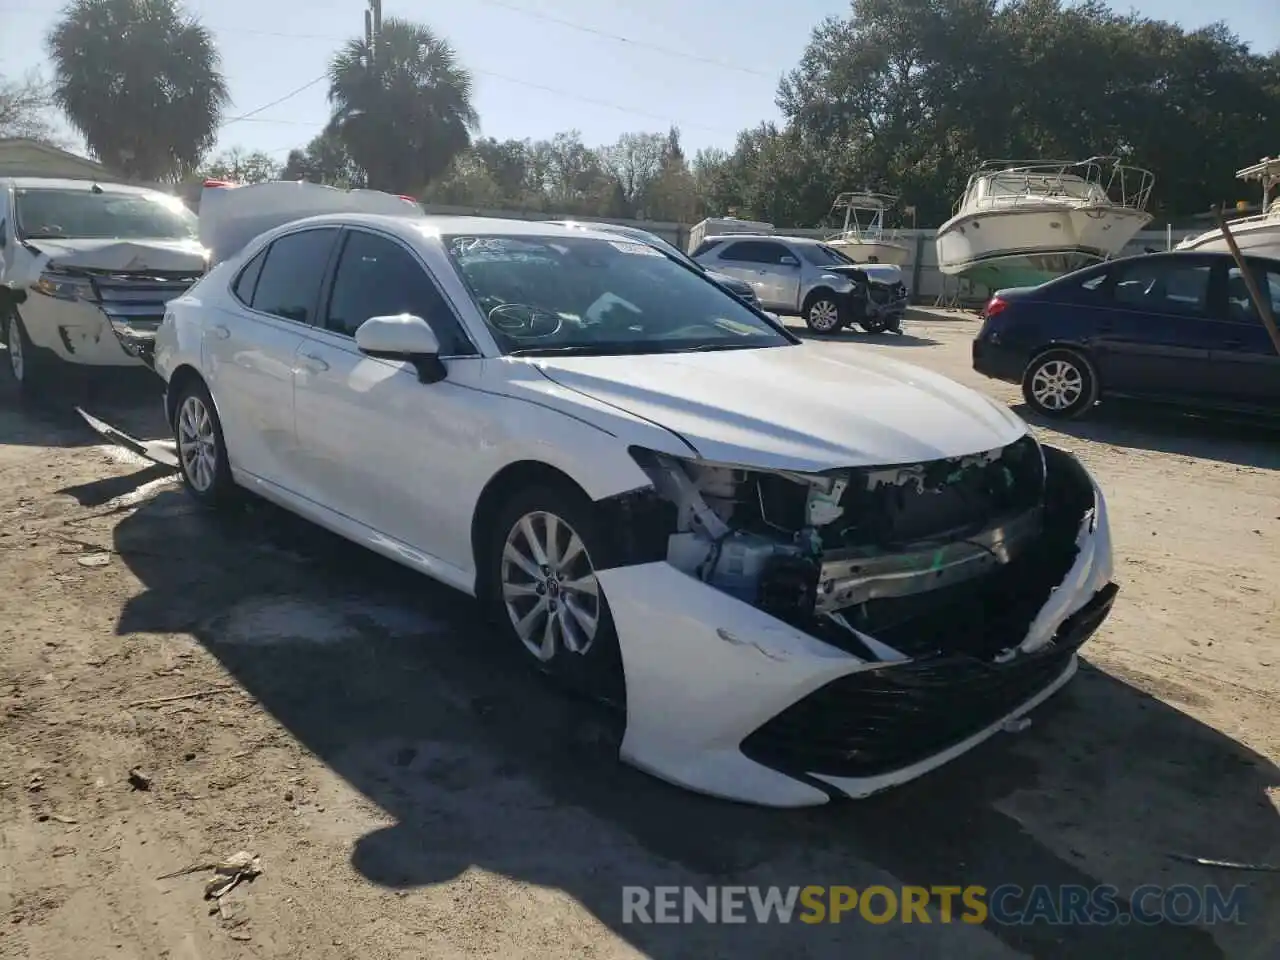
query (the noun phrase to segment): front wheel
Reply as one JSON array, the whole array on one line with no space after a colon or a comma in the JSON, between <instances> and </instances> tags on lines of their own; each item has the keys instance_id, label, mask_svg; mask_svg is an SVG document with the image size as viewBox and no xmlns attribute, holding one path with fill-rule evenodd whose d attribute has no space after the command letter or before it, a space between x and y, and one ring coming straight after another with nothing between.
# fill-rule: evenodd
<instances>
[{"instance_id":1,"label":"front wheel","mask_svg":"<svg viewBox=\"0 0 1280 960\"><path fill-rule=\"evenodd\" d=\"M806 325L812 332L825 334L836 332L846 324L846 314L840 303L830 296L820 295L810 301L806 306L804 312L804 318Z\"/></svg>"},{"instance_id":2,"label":"front wheel","mask_svg":"<svg viewBox=\"0 0 1280 960\"><path fill-rule=\"evenodd\" d=\"M556 486L539 486L519 491L504 504L493 520L484 565L483 594L495 619L532 665L575 692L617 706L625 701L625 688L618 637L596 573L608 565L609 547L598 529L592 503L578 491Z\"/></svg>"},{"instance_id":3,"label":"front wheel","mask_svg":"<svg viewBox=\"0 0 1280 960\"><path fill-rule=\"evenodd\" d=\"M1022 384L1024 397L1031 409L1044 416L1057 419L1067 419L1081 416L1093 406L1098 396L1098 380L1091 364L1082 354L1070 349L1056 349L1039 355L1025 369Z\"/></svg>"},{"instance_id":4,"label":"front wheel","mask_svg":"<svg viewBox=\"0 0 1280 960\"><path fill-rule=\"evenodd\" d=\"M221 508L235 502L238 492L232 476L221 426L214 403L205 384L193 378L180 388L173 407L173 427L181 475L188 493L202 505L212 508Z\"/></svg>"},{"instance_id":5,"label":"front wheel","mask_svg":"<svg viewBox=\"0 0 1280 960\"><path fill-rule=\"evenodd\" d=\"M10 374L24 396L33 397L49 382L54 363L47 352L35 346L31 341L16 310L11 307L0 314L4 319L4 334Z\"/></svg>"}]
</instances>

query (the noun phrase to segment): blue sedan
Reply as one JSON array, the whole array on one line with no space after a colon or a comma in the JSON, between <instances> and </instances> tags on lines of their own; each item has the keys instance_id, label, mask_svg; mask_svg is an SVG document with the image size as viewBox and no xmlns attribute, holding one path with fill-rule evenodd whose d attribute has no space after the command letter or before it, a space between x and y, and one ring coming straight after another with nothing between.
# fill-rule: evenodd
<instances>
[{"instance_id":1,"label":"blue sedan","mask_svg":"<svg viewBox=\"0 0 1280 960\"><path fill-rule=\"evenodd\" d=\"M1249 414L1280 415L1280 358L1231 255L1225 253L1169 252L1121 259L1099 264L1034 287L999 290L983 309L983 325L973 344L973 369L989 377L1021 385L1028 406L1045 417L1068 418L1083 415L1102 397L1128 398ZM1248 263L1275 316L1280 316L1280 260L1250 257Z\"/></svg>"}]
</instances>

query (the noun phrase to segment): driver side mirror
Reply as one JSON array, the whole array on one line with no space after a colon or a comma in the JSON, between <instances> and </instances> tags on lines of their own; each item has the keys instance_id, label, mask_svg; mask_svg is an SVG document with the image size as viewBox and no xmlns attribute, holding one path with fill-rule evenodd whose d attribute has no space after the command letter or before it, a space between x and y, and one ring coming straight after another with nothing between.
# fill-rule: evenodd
<instances>
[{"instance_id":1,"label":"driver side mirror","mask_svg":"<svg viewBox=\"0 0 1280 960\"><path fill-rule=\"evenodd\" d=\"M779 258L779 264L784 266L797 267L800 265L798 259L789 255L785 255Z\"/></svg>"},{"instance_id":2,"label":"driver side mirror","mask_svg":"<svg viewBox=\"0 0 1280 960\"><path fill-rule=\"evenodd\" d=\"M440 347L438 338L428 323L420 317L410 314L371 317L358 327L355 333L355 341L359 350L370 357L393 360L406 360L414 364L420 382L427 384L438 382L446 377L447 371L439 357Z\"/></svg>"}]
</instances>

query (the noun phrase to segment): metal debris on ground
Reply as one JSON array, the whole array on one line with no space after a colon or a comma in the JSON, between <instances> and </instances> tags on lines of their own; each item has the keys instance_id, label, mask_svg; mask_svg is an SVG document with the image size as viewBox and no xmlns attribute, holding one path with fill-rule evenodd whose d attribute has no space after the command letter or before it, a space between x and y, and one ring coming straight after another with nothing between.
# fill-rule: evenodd
<instances>
[{"instance_id":1,"label":"metal debris on ground","mask_svg":"<svg viewBox=\"0 0 1280 960\"><path fill-rule=\"evenodd\" d=\"M221 861L197 863L161 876L157 880L164 880L212 869L215 874L205 883L205 899L217 899L227 894L242 881L251 881L263 873L259 856L245 851L240 851Z\"/></svg>"},{"instance_id":2,"label":"metal debris on ground","mask_svg":"<svg viewBox=\"0 0 1280 960\"><path fill-rule=\"evenodd\" d=\"M144 773L138 768L134 768L129 771L128 778L128 782L135 790L144 791L150 790L152 783L152 778Z\"/></svg>"},{"instance_id":3,"label":"metal debris on ground","mask_svg":"<svg viewBox=\"0 0 1280 960\"><path fill-rule=\"evenodd\" d=\"M77 558L77 563L86 567L102 567L110 564L111 560L111 553L98 553L84 556Z\"/></svg>"}]
</instances>

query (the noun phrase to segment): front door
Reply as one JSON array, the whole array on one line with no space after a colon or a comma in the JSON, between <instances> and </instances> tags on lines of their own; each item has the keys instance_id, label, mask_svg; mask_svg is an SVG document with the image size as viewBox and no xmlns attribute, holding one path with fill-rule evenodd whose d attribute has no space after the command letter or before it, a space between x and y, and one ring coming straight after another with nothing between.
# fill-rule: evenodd
<instances>
[{"instance_id":1,"label":"front door","mask_svg":"<svg viewBox=\"0 0 1280 960\"><path fill-rule=\"evenodd\" d=\"M359 229L346 231L331 282L323 328L312 329L297 352L296 417L301 459L307 484L303 495L383 536L428 555L418 559L430 566L434 557L458 569L470 568L470 541L457 531L469 529L470 517L457 505L473 480L468 471L478 439L486 433L476 410L477 391L466 385L483 362L418 256L393 237ZM430 322L448 359L449 377L437 383L422 384L411 362L370 358L356 348L355 331L370 316L414 314ZM440 573L447 581L457 577L446 569Z\"/></svg>"},{"instance_id":2,"label":"front door","mask_svg":"<svg viewBox=\"0 0 1280 960\"><path fill-rule=\"evenodd\" d=\"M1224 321L1219 324L1219 340L1210 350L1213 375L1224 397L1232 402L1280 410L1280 356L1249 294L1247 286L1239 270L1233 266L1228 269ZM1273 317L1280 317L1280 270L1263 266L1254 262L1253 272L1263 297L1269 300Z\"/></svg>"},{"instance_id":3,"label":"front door","mask_svg":"<svg viewBox=\"0 0 1280 960\"><path fill-rule=\"evenodd\" d=\"M752 240L730 241L720 253L716 269L749 283L756 292L763 306L771 310L795 313L798 308L798 294L801 272L798 260L785 245L776 241Z\"/></svg>"},{"instance_id":4,"label":"front door","mask_svg":"<svg viewBox=\"0 0 1280 960\"><path fill-rule=\"evenodd\" d=\"M1209 349L1216 339L1217 321L1211 316L1211 293L1215 289L1214 258L1158 256L1119 262L1111 271L1104 301L1099 303L1091 340L1105 390L1138 396L1190 398L1210 396L1213 387L1208 380Z\"/></svg>"},{"instance_id":5,"label":"front door","mask_svg":"<svg viewBox=\"0 0 1280 960\"><path fill-rule=\"evenodd\" d=\"M276 485L291 486L296 442L294 419L294 356L318 313L320 285L338 232L335 228L305 230L280 237L249 261L232 283L234 307L217 311L204 332L202 361L208 384L219 411L230 462L238 469Z\"/></svg>"}]
</instances>

